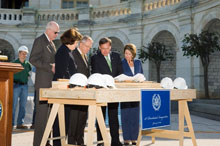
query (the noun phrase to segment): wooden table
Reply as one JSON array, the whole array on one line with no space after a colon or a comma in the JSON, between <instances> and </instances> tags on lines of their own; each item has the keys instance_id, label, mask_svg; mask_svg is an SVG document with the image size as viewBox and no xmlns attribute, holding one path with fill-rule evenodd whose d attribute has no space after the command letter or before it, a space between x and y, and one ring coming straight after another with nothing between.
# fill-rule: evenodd
<instances>
[{"instance_id":1,"label":"wooden table","mask_svg":"<svg viewBox=\"0 0 220 146\"><path fill-rule=\"evenodd\" d=\"M158 88L151 88L150 83L136 83L136 85L131 83L118 83L116 86L121 88L113 89L66 89L68 83L62 82L53 82L52 88L40 89L40 100L46 100L53 105L47 124L41 144L41 146L45 146L47 140L56 116L58 113L60 133L62 146L70 146L66 142L65 138L64 109L64 104L79 105L89 105L88 126L87 146L93 146L93 137L95 129L95 120L97 119L101 132L105 146L110 146L109 137L106 128L102 112L101 107L107 105L107 103L120 102L140 101L141 97L141 89L157 89L159 88L158 84L154 84ZM170 90L170 100L177 100L179 104L179 130L177 131L159 130L153 129L150 131L144 131L140 130L140 132L137 145L139 145L142 135L152 136L153 143L155 141L155 137L162 137L174 139L179 139L180 143L180 146L183 146L183 141L184 137L191 137L193 142L194 146L196 146L195 136L194 133L188 108L187 101L192 101L192 99L196 98L196 90L192 89L182 90L174 90ZM184 132L184 118L186 118L187 124L189 128L189 132Z\"/></svg>"}]
</instances>

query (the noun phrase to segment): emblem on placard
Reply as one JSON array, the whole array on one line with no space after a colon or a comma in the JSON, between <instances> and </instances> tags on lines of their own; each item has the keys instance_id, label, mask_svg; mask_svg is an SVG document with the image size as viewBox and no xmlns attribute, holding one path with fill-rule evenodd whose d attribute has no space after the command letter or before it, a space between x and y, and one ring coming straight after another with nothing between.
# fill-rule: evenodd
<instances>
[{"instance_id":1,"label":"emblem on placard","mask_svg":"<svg viewBox=\"0 0 220 146\"><path fill-rule=\"evenodd\" d=\"M159 111L159 110L161 106L161 99L159 94L154 94L152 98L152 105L155 111Z\"/></svg>"},{"instance_id":2,"label":"emblem on placard","mask_svg":"<svg viewBox=\"0 0 220 146\"><path fill-rule=\"evenodd\" d=\"M0 102L0 122L3 116L3 105L1 101Z\"/></svg>"}]
</instances>

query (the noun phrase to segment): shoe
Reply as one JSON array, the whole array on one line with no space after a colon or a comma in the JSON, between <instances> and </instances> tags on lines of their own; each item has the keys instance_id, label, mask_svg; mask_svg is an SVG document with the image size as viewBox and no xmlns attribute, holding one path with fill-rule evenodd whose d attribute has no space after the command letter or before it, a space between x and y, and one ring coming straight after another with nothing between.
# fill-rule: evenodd
<instances>
[{"instance_id":1,"label":"shoe","mask_svg":"<svg viewBox=\"0 0 220 146\"><path fill-rule=\"evenodd\" d=\"M132 146L136 146L136 142L132 142Z\"/></svg>"},{"instance_id":2,"label":"shoe","mask_svg":"<svg viewBox=\"0 0 220 146\"><path fill-rule=\"evenodd\" d=\"M52 146L47 140L46 146Z\"/></svg>"},{"instance_id":3,"label":"shoe","mask_svg":"<svg viewBox=\"0 0 220 146\"><path fill-rule=\"evenodd\" d=\"M130 144L128 142L124 142L124 144L122 145L128 146Z\"/></svg>"},{"instance_id":4,"label":"shoe","mask_svg":"<svg viewBox=\"0 0 220 146\"><path fill-rule=\"evenodd\" d=\"M123 146L121 142L113 142L112 141L111 146Z\"/></svg>"},{"instance_id":5,"label":"shoe","mask_svg":"<svg viewBox=\"0 0 220 146\"><path fill-rule=\"evenodd\" d=\"M97 146L104 146L104 143L99 143L101 144L97 144Z\"/></svg>"},{"instance_id":6,"label":"shoe","mask_svg":"<svg viewBox=\"0 0 220 146\"><path fill-rule=\"evenodd\" d=\"M24 125L17 125L17 127L15 128L20 129L28 129L28 127Z\"/></svg>"},{"instance_id":7,"label":"shoe","mask_svg":"<svg viewBox=\"0 0 220 146\"><path fill-rule=\"evenodd\" d=\"M33 128L35 127L33 123L30 127L30 129L35 129Z\"/></svg>"}]
</instances>

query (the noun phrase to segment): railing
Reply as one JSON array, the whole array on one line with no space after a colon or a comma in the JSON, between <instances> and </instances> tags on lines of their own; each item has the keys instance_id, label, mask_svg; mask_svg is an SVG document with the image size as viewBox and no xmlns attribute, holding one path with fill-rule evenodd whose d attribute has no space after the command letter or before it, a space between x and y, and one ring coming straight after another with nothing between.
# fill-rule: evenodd
<instances>
[{"instance_id":1,"label":"railing","mask_svg":"<svg viewBox=\"0 0 220 146\"><path fill-rule=\"evenodd\" d=\"M0 9L0 23L3 24L7 24L16 25L22 23L22 14L21 10L4 9L3 9Z\"/></svg>"},{"instance_id":2,"label":"railing","mask_svg":"<svg viewBox=\"0 0 220 146\"><path fill-rule=\"evenodd\" d=\"M80 19L78 18L83 18L84 13L82 13L82 17L80 17L80 11L84 9L40 9L35 12L34 12L30 15L32 15L34 20L30 23L34 23L36 22L39 24L44 24L52 20L57 21L60 23L71 23L76 22ZM119 18L123 17L132 13L131 8L128 1L123 3L117 5L105 6L89 8L90 10L87 15L91 15L87 17L89 17L95 21L102 21L102 18L108 18L115 17ZM0 24L5 24L14 25L21 24L23 20L26 20L22 23L27 23L27 20L28 21L23 13L22 9L18 10L12 9L0 9ZM144 5L144 9L146 12L152 10L159 8L165 7L170 5L174 5L182 1L183 0L146 0L145 4ZM26 16L29 17L29 14Z\"/></svg>"},{"instance_id":3,"label":"railing","mask_svg":"<svg viewBox=\"0 0 220 146\"><path fill-rule=\"evenodd\" d=\"M47 22L52 20L57 21L63 21L67 22L69 21L78 20L78 14L77 10L71 9L56 9L58 10L51 9L47 9L49 10L41 9L43 10L38 10L37 15L37 21L40 22L45 22L43 21Z\"/></svg>"},{"instance_id":4,"label":"railing","mask_svg":"<svg viewBox=\"0 0 220 146\"><path fill-rule=\"evenodd\" d=\"M159 8L164 7L171 5L173 5L178 3L182 0L146 0L145 7L144 6L145 10L146 11L147 11Z\"/></svg>"},{"instance_id":5,"label":"railing","mask_svg":"<svg viewBox=\"0 0 220 146\"><path fill-rule=\"evenodd\" d=\"M92 15L91 13L93 19L108 17L119 16L131 14L131 10L128 6L128 3L122 3L118 5L107 6L103 7L97 7L93 8L92 13Z\"/></svg>"}]
</instances>

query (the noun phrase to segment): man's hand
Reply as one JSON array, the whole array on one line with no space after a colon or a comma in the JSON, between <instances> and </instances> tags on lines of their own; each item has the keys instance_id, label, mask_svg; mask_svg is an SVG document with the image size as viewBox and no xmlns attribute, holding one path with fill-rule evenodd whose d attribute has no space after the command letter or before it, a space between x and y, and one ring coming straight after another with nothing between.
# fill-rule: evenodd
<instances>
[{"instance_id":1,"label":"man's hand","mask_svg":"<svg viewBox=\"0 0 220 146\"><path fill-rule=\"evenodd\" d=\"M51 64L52 68L52 71L55 75L55 63Z\"/></svg>"}]
</instances>

